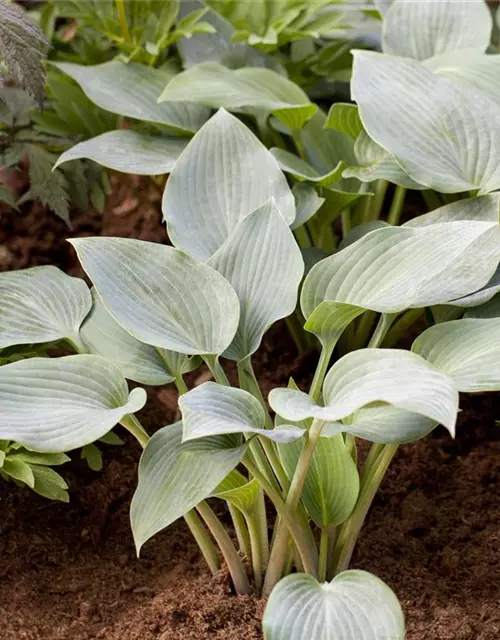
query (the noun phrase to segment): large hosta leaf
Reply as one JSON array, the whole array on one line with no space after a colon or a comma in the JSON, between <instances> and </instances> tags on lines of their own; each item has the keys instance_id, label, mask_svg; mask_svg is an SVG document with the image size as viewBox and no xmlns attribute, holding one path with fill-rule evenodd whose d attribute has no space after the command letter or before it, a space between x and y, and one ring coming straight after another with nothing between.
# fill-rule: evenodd
<instances>
[{"instance_id":1,"label":"large hosta leaf","mask_svg":"<svg viewBox=\"0 0 500 640\"><path fill-rule=\"evenodd\" d=\"M138 340L154 346L187 354L220 354L229 346L237 329L239 318L239 302L236 293L226 279L213 269L175 248L137 240L117 238L81 238L72 240L82 264L95 286L105 306L119 324Z\"/></svg>"},{"instance_id":2,"label":"large hosta leaf","mask_svg":"<svg viewBox=\"0 0 500 640\"><path fill-rule=\"evenodd\" d=\"M244 217L273 198L284 219L290 224L295 219L295 207L293 195L275 159L265 147L242 122L224 110L220 110L195 136L179 159L170 177L163 199L163 211L172 243L204 261L218 250Z\"/></svg>"},{"instance_id":3,"label":"large hosta leaf","mask_svg":"<svg viewBox=\"0 0 500 640\"><path fill-rule=\"evenodd\" d=\"M79 327L93 304L88 287L83 280L69 276L53 266L43 266L0 274L0 348L16 345L48 342L66 338L78 342Z\"/></svg>"},{"instance_id":4,"label":"large hosta leaf","mask_svg":"<svg viewBox=\"0 0 500 640\"><path fill-rule=\"evenodd\" d=\"M139 465L139 483L131 504L131 524L137 551L152 536L188 512L200 502L211 495L228 474L237 466L244 456L247 446L241 440L241 436L216 436L182 443L182 422L161 428L151 439L146 446Z\"/></svg>"},{"instance_id":5,"label":"large hosta leaf","mask_svg":"<svg viewBox=\"0 0 500 640\"><path fill-rule=\"evenodd\" d=\"M497 103L485 94L462 82L456 82L433 73L417 61L357 50L353 70L352 95L358 104L363 125L370 136L392 154L412 179L421 184L445 193L459 192L478 189L484 194L500 188L500 111Z\"/></svg>"},{"instance_id":6,"label":"large hosta leaf","mask_svg":"<svg viewBox=\"0 0 500 640\"><path fill-rule=\"evenodd\" d=\"M108 132L75 145L61 155L58 159L54 168L68 161L77 159L88 158L101 165L122 172L143 175L153 175L169 173L173 168L178 158L186 146L187 142L185 138L171 138L146 135L130 130L117 130Z\"/></svg>"},{"instance_id":7,"label":"large hosta leaf","mask_svg":"<svg viewBox=\"0 0 500 640\"><path fill-rule=\"evenodd\" d=\"M203 62L173 77L160 97L160 101L176 102L189 100L215 108L223 107L229 110L236 110L245 107L256 107L274 114L288 126L294 129L299 129L313 116L317 109L300 87L281 75L269 69L259 68L246 68L233 70L214 62Z\"/></svg>"},{"instance_id":8,"label":"large hosta leaf","mask_svg":"<svg viewBox=\"0 0 500 640\"><path fill-rule=\"evenodd\" d=\"M385 53L422 60L450 51L455 52L462 49L476 49L484 52L489 45L492 31L492 20L490 11L486 3L482 1L465 2L453 0L427 0L423 1L407 0L395 0L384 17L383 26L382 46Z\"/></svg>"},{"instance_id":9,"label":"large hosta leaf","mask_svg":"<svg viewBox=\"0 0 500 640\"><path fill-rule=\"evenodd\" d=\"M143 384L156 385L162 385L173 381L176 377L189 370L189 360L186 356L155 347L138 341L118 324L107 310L95 290L92 290L93 304L91 312L86 318L80 330L80 337L90 353L103 356L117 366L125 377Z\"/></svg>"},{"instance_id":10,"label":"large hosta leaf","mask_svg":"<svg viewBox=\"0 0 500 640\"><path fill-rule=\"evenodd\" d=\"M146 402L146 392L140 388L135 389L129 394L126 383L120 371L112 364L103 358L92 355L78 355L54 359L44 358L35 358L23 360L0 367L0 438L14 440L34 450L58 452L67 451L83 446L100 438L110 431L125 415L140 410Z\"/></svg>"},{"instance_id":11,"label":"large hosta leaf","mask_svg":"<svg viewBox=\"0 0 500 640\"><path fill-rule=\"evenodd\" d=\"M275 412L287 420L295 422L310 418L315 418L327 422L333 422L350 415L359 409L374 402L383 402L408 411L414 412L441 423L453 434L458 406L458 394L452 380L447 376L428 364L423 358L404 350L381 349L362 349L348 354L336 362L326 376L323 388L324 407L317 405L311 397L303 392L290 389L274 389L269 396L269 403Z\"/></svg>"},{"instance_id":12,"label":"large hosta leaf","mask_svg":"<svg viewBox=\"0 0 500 640\"><path fill-rule=\"evenodd\" d=\"M325 301L340 302L385 313L396 313L409 308L417 308L446 302L476 291L486 284L495 272L500 258L500 248L498 223L473 220L463 220L413 228L386 227L372 231L336 254L322 261L313 267L306 278L301 292L301 308L307 320L319 304Z\"/></svg>"},{"instance_id":13,"label":"large hosta leaf","mask_svg":"<svg viewBox=\"0 0 500 640\"><path fill-rule=\"evenodd\" d=\"M239 298L241 307L239 326L233 341L224 354L225 357L240 361L255 352L260 345L264 333L271 324L293 312L296 306L299 286L304 270L304 263L299 249L291 231L272 200L267 203L241 220L232 234L210 260L208 264L218 271L231 283Z\"/></svg>"},{"instance_id":14,"label":"large hosta leaf","mask_svg":"<svg viewBox=\"0 0 500 640\"><path fill-rule=\"evenodd\" d=\"M302 640L307 637L316 640L404 640L405 634L404 616L399 603L393 591L381 580L369 573L357 570L349 570L341 573L330 582L321 584L313 577L305 574L290 575L279 582L271 594L264 613L263 626L265 640Z\"/></svg>"},{"instance_id":15,"label":"large hosta leaf","mask_svg":"<svg viewBox=\"0 0 500 640\"><path fill-rule=\"evenodd\" d=\"M434 325L422 333L415 341L411 350L419 354L453 379L457 389L464 392L495 391L500 390L500 320L496 318L491 319L466 318Z\"/></svg>"},{"instance_id":16,"label":"large hosta leaf","mask_svg":"<svg viewBox=\"0 0 500 640\"><path fill-rule=\"evenodd\" d=\"M135 63L124 63L117 60L94 66L87 66L64 62L52 63L78 83L90 100L107 111L132 118L166 125L174 132L182 134L191 134L198 130L209 117L210 112L208 108L187 101L180 103L158 104L157 100L164 86L173 76L172 70L164 68L158 69Z\"/></svg>"},{"instance_id":17,"label":"large hosta leaf","mask_svg":"<svg viewBox=\"0 0 500 640\"><path fill-rule=\"evenodd\" d=\"M303 429L290 425L272 430L265 430L265 412L260 402L251 394L243 390L224 386L211 382L207 382L179 397L179 406L181 410L183 419L183 442L203 437L236 433L258 434L279 442L288 442L302 438Z\"/></svg>"}]
</instances>

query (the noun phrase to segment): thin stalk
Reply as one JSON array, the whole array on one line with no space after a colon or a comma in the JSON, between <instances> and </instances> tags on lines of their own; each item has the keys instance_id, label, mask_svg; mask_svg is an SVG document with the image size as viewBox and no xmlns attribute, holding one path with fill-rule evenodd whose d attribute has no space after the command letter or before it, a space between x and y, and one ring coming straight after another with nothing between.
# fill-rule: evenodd
<instances>
[{"instance_id":1,"label":"thin stalk","mask_svg":"<svg viewBox=\"0 0 500 640\"><path fill-rule=\"evenodd\" d=\"M405 335L407 331L424 313L424 309L411 309L405 312L393 325L382 342L382 345L387 348L391 348Z\"/></svg>"},{"instance_id":2,"label":"thin stalk","mask_svg":"<svg viewBox=\"0 0 500 640\"><path fill-rule=\"evenodd\" d=\"M430 211L434 210L442 206L442 203L437 194L432 190L422 190L421 193L427 208L429 212Z\"/></svg>"},{"instance_id":3,"label":"thin stalk","mask_svg":"<svg viewBox=\"0 0 500 640\"><path fill-rule=\"evenodd\" d=\"M224 371L219 361L218 356L212 354L203 356L203 359L207 365L217 383L226 386L231 386Z\"/></svg>"},{"instance_id":4,"label":"thin stalk","mask_svg":"<svg viewBox=\"0 0 500 640\"><path fill-rule=\"evenodd\" d=\"M311 238L306 225L303 225L293 230L295 237L298 244L301 249L311 248L313 245Z\"/></svg>"},{"instance_id":5,"label":"thin stalk","mask_svg":"<svg viewBox=\"0 0 500 640\"><path fill-rule=\"evenodd\" d=\"M380 317L377 325L368 345L368 348L377 348L382 342L390 328L397 314L383 313Z\"/></svg>"},{"instance_id":6,"label":"thin stalk","mask_svg":"<svg viewBox=\"0 0 500 640\"><path fill-rule=\"evenodd\" d=\"M234 526L240 551L248 558L252 558L252 553L251 548L250 537L245 518L241 512L229 502L227 504Z\"/></svg>"},{"instance_id":7,"label":"thin stalk","mask_svg":"<svg viewBox=\"0 0 500 640\"><path fill-rule=\"evenodd\" d=\"M361 316L357 327L355 343L355 349L363 348L366 344L374 323L377 316L376 312L368 310Z\"/></svg>"},{"instance_id":8,"label":"thin stalk","mask_svg":"<svg viewBox=\"0 0 500 640\"><path fill-rule=\"evenodd\" d=\"M304 485L316 445L320 437L324 422L315 419L306 436L304 447L299 458L287 497L286 502L286 507L292 514L297 510ZM283 522L279 522L273 547L271 553L263 590L265 596L269 595L271 591L281 578L286 556L288 541L288 531L286 526ZM314 576L316 573L316 565L307 567L303 557L304 564L307 572Z\"/></svg>"},{"instance_id":9,"label":"thin stalk","mask_svg":"<svg viewBox=\"0 0 500 640\"><path fill-rule=\"evenodd\" d=\"M252 565L255 585L256 589L260 592L263 582L264 556L264 550L262 547L262 538L258 518L248 518L246 520L250 537L251 551Z\"/></svg>"},{"instance_id":10,"label":"thin stalk","mask_svg":"<svg viewBox=\"0 0 500 640\"><path fill-rule=\"evenodd\" d=\"M335 546L337 535L337 526L330 526L328 530L328 549L327 572L326 579L329 581L333 579L333 554Z\"/></svg>"},{"instance_id":11,"label":"thin stalk","mask_svg":"<svg viewBox=\"0 0 500 640\"><path fill-rule=\"evenodd\" d=\"M303 160L307 161L307 156L305 148L302 139L301 140L300 130L294 130L292 133L292 137L296 147L299 155Z\"/></svg>"},{"instance_id":12,"label":"thin stalk","mask_svg":"<svg viewBox=\"0 0 500 640\"><path fill-rule=\"evenodd\" d=\"M320 356L309 392L310 397L317 403L320 399L322 386L324 381L335 344L332 340L327 346L322 345Z\"/></svg>"},{"instance_id":13,"label":"thin stalk","mask_svg":"<svg viewBox=\"0 0 500 640\"><path fill-rule=\"evenodd\" d=\"M383 479L388 467L398 449L398 445L383 445L383 450L379 455L376 461L369 472L361 489L357 505L348 520L342 525L334 551L333 568L334 576L348 568L359 534L371 505L378 489Z\"/></svg>"},{"instance_id":14,"label":"thin stalk","mask_svg":"<svg viewBox=\"0 0 500 640\"><path fill-rule=\"evenodd\" d=\"M201 502L196 508L208 527L218 545L225 560L236 590L237 594L241 595L250 593L251 589L249 581L243 564L228 534L211 508L206 502Z\"/></svg>"},{"instance_id":15,"label":"thin stalk","mask_svg":"<svg viewBox=\"0 0 500 640\"><path fill-rule=\"evenodd\" d=\"M127 414L121 419L120 424L128 431L132 434L143 448L145 448L150 438L146 431L137 418L132 414Z\"/></svg>"},{"instance_id":16,"label":"thin stalk","mask_svg":"<svg viewBox=\"0 0 500 640\"><path fill-rule=\"evenodd\" d=\"M174 383L179 393L179 395L183 395L189 391L187 386L184 381L182 375L179 375L175 378Z\"/></svg>"},{"instance_id":17,"label":"thin stalk","mask_svg":"<svg viewBox=\"0 0 500 640\"><path fill-rule=\"evenodd\" d=\"M388 220L389 224L394 225L398 225L403 211L403 208L406 195L406 188L397 185L391 205L388 216Z\"/></svg>"},{"instance_id":18,"label":"thin stalk","mask_svg":"<svg viewBox=\"0 0 500 640\"><path fill-rule=\"evenodd\" d=\"M386 180L380 179L376 181L374 192L375 192L374 196L370 210L370 220L379 220L383 207L387 190L390 183Z\"/></svg>"},{"instance_id":19,"label":"thin stalk","mask_svg":"<svg viewBox=\"0 0 500 640\"><path fill-rule=\"evenodd\" d=\"M200 519L193 509L184 515L185 522L199 547L208 566L212 574L215 574L220 568L220 559L215 546L209 536Z\"/></svg>"},{"instance_id":20,"label":"thin stalk","mask_svg":"<svg viewBox=\"0 0 500 640\"><path fill-rule=\"evenodd\" d=\"M341 219L342 235L344 239L348 234L351 230L351 213L350 209L346 209L348 210L342 212L341 215Z\"/></svg>"},{"instance_id":21,"label":"thin stalk","mask_svg":"<svg viewBox=\"0 0 500 640\"><path fill-rule=\"evenodd\" d=\"M115 0L115 4L118 15L122 33L123 38L126 42L130 40L130 33L128 27L125 8L125 0Z\"/></svg>"},{"instance_id":22,"label":"thin stalk","mask_svg":"<svg viewBox=\"0 0 500 640\"><path fill-rule=\"evenodd\" d=\"M329 542L329 538L328 527L324 527L321 529L320 548L319 552L318 571L318 582L325 582L327 577L328 556Z\"/></svg>"}]
</instances>

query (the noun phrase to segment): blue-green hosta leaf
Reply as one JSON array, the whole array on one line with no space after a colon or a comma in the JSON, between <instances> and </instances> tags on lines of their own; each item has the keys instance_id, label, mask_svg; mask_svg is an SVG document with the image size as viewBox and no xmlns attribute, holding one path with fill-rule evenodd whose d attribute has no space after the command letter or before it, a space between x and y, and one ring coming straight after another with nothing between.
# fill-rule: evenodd
<instances>
[{"instance_id":1,"label":"blue-green hosta leaf","mask_svg":"<svg viewBox=\"0 0 500 640\"><path fill-rule=\"evenodd\" d=\"M16 345L49 342L65 338L78 341L78 333L82 322L92 306L92 299L86 283L81 279L70 277L54 266L43 266L0 274L0 348Z\"/></svg>"},{"instance_id":2,"label":"blue-green hosta leaf","mask_svg":"<svg viewBox=\"0 0 500 640\"><path fill-rule=\"evenodd\" d=\"M234 230L239 221L273 197L285 221L290 224L295 220L295 207L293 195L276 161L267 149L249 129L234 116L221 109L192 139L174 167L165 190L162 207L171 240L176 245L202 260L208 259L219 249Z\"/></svg>"},{"instance_id":3,"label":"blue-green hosta leaf","mask_svg":"<svg viewBox=\"0 0 500 640\"><path fill-rule=\"evenodd\" d=\"M388 349L362 349L349 353L334 364L326 376L323 388L324 407L317 405L311 397L303 392L290 389L274 389L269 396L269 403L278 414L287 420L298 421L308 418L315 418L328 422L333 422L346 417L365 406L374 402L383 402L408 411L418 413L444 425L453 436L458 408L458 393L451 379L426 362L423 358L407 351Z\"/></svg>"},{"instance_id":4,"label":"blue-green hosta leaf","mask_svg":"<svg viewBox=\"0 0 500 640\"><path fill-rule=\"evenodd\" d=\"M74 449L95 441L106 434L126 415L140 410L146 402L146 393L141 387L128 392L127 385L120 371L111 363L103 358L92 355L76 355L56 359L36 358L23 360L0 367L0 438L14 440L36 451L60 452Z\"/></svg>"},{"instance_id":5,"label":"blue-green hosta leaf","mask_svg":"<svg viewBox=\"0 0 500 640\"><path fill-rule=\"evenodd\" d=\"M434 325L422 333L413 343L412 350L417 353L452 378L458 390L464 392L495 391L500 390L500 320L496 318L491 319L473 318L465 318L458 320Z\"/></svg>"},{"instance_id":6,"label":"blue-green hosta leaf","mask_svg":"<svg viewBox=\"0 0 500 640\"><path fill-rule=\"evenodd\" d=\"M407 228L428 226L438 223L468 221L498 222L500 215L500 193L493 194L460 200L433 210L423 215L418 216L404 223L402 226Z\"/></svg>"},{"instance_id":7,"label":"blue-green hosta leaf","mask_svg":"<svg viewBox=\"0 0 500 640\"><path fill-rule=\"evenodd\" d=\"M190 68L172 78L159 98L161 102L193 101L214 108L224 107L229 110L240 110L244 107L255 107L273 114L286 125L293 129L299 129L313 116L317 109L316 105L312 104L302 89L286 78L272 70L268 69L251 67L233 70L214 62L204 62Z\"/></svg>"},{"instance_id":8,"label":"blue-green hosta leaf","mask_svg":"<svg viewBox=\"0 0 500 640\"><path fill-rule=\"evenodd\" d=\"M274 430L265 430L265 414L261 403L251 394L243 390L224 386L211 382L207 382L179 397L179 405L183 419L183 442L203 437L236 433L258 434L279 442L288 442L302 438L303 429L290 425L286 425Z\"/></svg>"},{"instance_id":9,"label":"blue-green hosta leaf","mask_svg":"<svg viewBox=\"0 0 500 640\"><path fill-rule=\"evenodd\" d=\"M227 280L213 269L175 248L143 241L119 238L80 238L71 241L85 270L93 282L106 308L120 325L139 341L158 347L190 355L200 354L220 354L229 346L237 329L239 318L239 303L237 295Z\"/></svg>"},{"instance_id":10,"label":"blue-green hosta leaf","mask_svg":"<svg viewBox=\"0 0 500 640\"><path fill-rule=\"evenodd\" d=\"M358 570L349 570L339 574L329 583L320 583L313 577L306 574L297 574L288 576L279 582L272 592L264 612L263 625L265 640L302 640L307 637L316 640L404 640L405 634L404 616L399 603L393 591L383 582L372 574Z\"/></svg>"},{"instance_id":11,"label":"blue-green hosta leaf","mask_svg":"<svg viewBox=\"0 0 500 640\"><path fill-rule=\"evenodd\" d=\"M296 215L295 219L291 226L291 229L295 229L301 226L314 216L325 202L325 198L318 196L317 190L313 185L303 182L299 182L291 189L295 199Z\"/></svg>"},{"instance_id":12,"label":"blue-green hosta leaf","mask_svg":"<svg viewBox=\"0 0 500 640\"><path fill-rule=\"evenodd\" d=\"M333 525L339 525L350 516L358 498L359 488L359 477L356 465L350 453L345 446L343 437L340 433L332 438L322 438L317 442L305 482L301 497L308 514L317 525L324 528ZM279 445L279 455L288 476L292 479L303 447L302 441Z\"/></svg>"},{"instance_id":13,"label":"blue-green hosta leaf","mask_svg":"<svg viewBox=\"0 0 500 640\"><path fill-rule=\"evenodd\" d=\"M301 306L306 320L323 301L341 302L384 313L397 313L409 308L416 308L448 302L476 291L486 284L495 272L500 258L500 247L498 223L472 220L454 221L420 227L387 227L372 231L341 251L315 265L306 278L301 293Z\"/></svg>"},{"instance_id":14,"label":"blue-green hosta leaf","mask_svg":"<svg viewBox=\"0 0 500 640\"><path fill-rule=\"evenodd\" d=\"M392 155L368 136L364 129L359 135L355 142L354 149L358 165L349 167L344 170L343 175L346 178L356 178L363 182L372 182L378 179L383 179L408 189L420 190L426 188L414 181L403 169Z\"/></svg>"},{"instance_id":15,"label":"blue-green hosta leaf","mask_svg":"<svg viewBox=\"0 0 500 640\"><path fill-rule=\"evenodd\" d=\"M500 112L497 104L484 93L464 83L453 81L433 73L417 61L357 50L354 55L352 95L358 104L362 122L369 136L392 154L413 180L441 192L448 193L476 190L486 193L500 189Z\"/></svg>"},{"instance_id":16,"label":"blue-green hosta leaf","mask_svg":"<svg viewBox=\"0 0 500 640\"><path fill-rule=\"evenodd\" d=\"M355 140L363 130L363 126L360 119L357 105L346 103L334 103L330 109L325 124L325 128L330 129L334 129L346 135Z\"/></svg>"},{"instance_id":17,"label":"blue-green hosta leaf","mask_svg":"<svg viewBox=\"0 0 500 640\"><path fill-rule=\"evenodd\" d=\"M500 295L496 294L489 300L485 303L465 310L464 318L481 318L485 319L494 318L500 318Z\"/></svg>"},{"instance_id":18,"label":"blue-green hosta leaf","mask_svg":"<svg viewBox=\"0 0 500 640\"><path fill-rule=\"evenodd\" d=\"M131 504L131 522L133 535L138 552L147 540L195 507L200 502L211 495L228 474L240 463L246 452L247 444L241 442L241 436L216 436L182 443L182 422L164 427L156 432L146 446L139 464L139 482Z\"/></svg>"},{"instance_id":19,"label":"blue-green hosta leaf","mask_svg":"<svg viewBox=\"0 0 500 640\"><path fill-rule=\"evenodd\" d=\"M272 148L271 152L278 163L282 171L289 173L295 178L300 181L306 181L318 184L320 186L329 187L339 182L346 164L341 161L327 173L322 175L301 158L290 152L279 148Z\"/></svg>"},{"instance_id":20,"label":"blue-green hosta leaf","mask_svg":"<svg viewBox=\"0 0 500 640\"><path fill-rule=\"evenodd\" d=\"M112 61L93 66L86 66L63 62L53 63L56 67L74 79L80 86L90 100L107 111L132 118L165 125L173 132L179 134L191 134L198 130L209 117L210 110L189 100L181 103L158 104L157 100L166 83L172 78L172 71L168 69L156 69L141 64Z\"/></svg>"},{"instance_id":21,"label":"blue-green hosta leaf","mask_svg":"<svg viewBox=\"0 0 500 640\"><path fill-rule=\"evenodd\" d=\"M238 329L232 343L224 353L224 357L239 361L254 353L260 345L264 333L271 324L293 312L297 304L298 288L304 272L304 265L300 250L287 224L279 212L273 199L241 220L231 235L207 263L219 272L230 282L237 294L240 301L240 317Z\"/></svg>"},{"instance_id":22,"label":"blue-green hosta leaf","mask_svg":"<svg viewBox=\"0 0 500 640\"><path fill-rule=\"evenodd\" d=\"M108 132L75 145L61 155L54 166L54 169L63 163L77 159L88 158L101 165L121 172L142 175L154 175L170 173L187 143L186 138L171 138L146 135L130 130L118 130Z\"/></svg>"},{"instance_id":23,"label":"blue-green hosta leaf","mask_svg":"<svg viewBox=\"0 0 500 640\"><path fill-rule=\"evenodd\" d=\"M492 31L492 21L490 9L484 1L465 2L453 0L427 0L423 1L407 0L395 0L384 17L383 26L382 45L384 53L422 60L447 52L454 52L464 49L475 49L484 52L489 45Z\"/></svg>"},{"instance_id":24,"label":"blue-green hosta leaf","mask_svg":"<svg viewBox=\"0 0 500 640\"><path fill-rule=\"evenodd\" d=\"M479 51L468 49L464 51L454 51L426 60L424 66L436 73L452 79L470 84L488 93L491 98L500 104L500 84L499 80L500 68L500 55L487 55Z\"/></svg>"},{"instance_id":25,"label":"blue-green hosta leaf","mask_svg":"<svg viewBox=\"0 0 500 640\"><path fill-rule=\"evenodd\" d=\"M181 370L175 370L172 366L173 362L177 364L177 354L140 342L120 326L106 309L94 288L92 291L93 305L91 312L86 318L80 330L80 337L90 353L103 356L114 364L122 373L125 378L149 385L161 385L170 383L180 374L185 372L181 366ZM184 367L188 367L188 358L183 354Z\"/></svg>"}]
</instances>

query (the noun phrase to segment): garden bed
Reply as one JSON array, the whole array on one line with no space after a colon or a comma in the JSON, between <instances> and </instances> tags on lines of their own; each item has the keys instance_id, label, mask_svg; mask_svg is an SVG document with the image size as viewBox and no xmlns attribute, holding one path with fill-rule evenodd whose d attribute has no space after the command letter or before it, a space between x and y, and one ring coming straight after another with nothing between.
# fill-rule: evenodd
<instances>
[{"instance_id":1,"label":"garden bed","mask_svg":"<svg viewBox=\"0 0 500 640\"><path fill-rule=\"evenodd\" d=\"M0 484L0 612L4 640L86 640L101 638L108 640L247 639L261 638L260 622L264 605L262 599L232 596L228 578L222 574L213 579L204 566L199 553L182 523L177 523L145 546L140 560L136 559L129 521L129 505L136 483L136 466L140 453L138 445L129 438L124 448L106 447L104 471L94 474L77 458L61 470L71 485L70 505L46 501L28 490ZM494 422L500 415L500 401L494 396L463 397L455 442L440 428L423 441L400 448L361 535L353 565L373 572L392 586L406 611L408 640L492 640L500 636L500 495L497 485L500 474L500 432ZM74 215L74 232L37 205L18 214L12 211L0 218L0 270L52 263L74 275L83 275L66 237L98 234L128 236L153 241L167 241L159 210L161 192L148 179L113 176L114 190L103 217L99 213ZM286 384L291 374L299 382L308 382L312 375L310 358L290 358L291 345L282 325L276 325L268 335L255 366L266 389ZM176 392L169 388L148 390L151 401L140 417L150 432L174 419ZM221 514L223 502L215 503Z\"/></svg>"}]
</instances>

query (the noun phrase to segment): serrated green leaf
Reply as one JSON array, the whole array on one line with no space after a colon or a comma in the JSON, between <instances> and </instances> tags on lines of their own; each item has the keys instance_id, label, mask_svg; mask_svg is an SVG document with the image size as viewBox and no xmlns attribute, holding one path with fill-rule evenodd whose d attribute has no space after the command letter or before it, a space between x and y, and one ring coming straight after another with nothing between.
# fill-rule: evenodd
<instances>
[{"instance_id":1,"label":"serrated green leaf","mask_svg":"<svg viewBox=\"0 0 500 640\"><path fill-rule=\"evenodd\" d=\"M170 176L164 195L162 208L172 243L203 260L210 258L223 244L236 227L237 223L272 197L284 219L290 224L295 219L295 206L292 193L275 160L266 148L241 121L222 109L210 119L192 140L181 155Z\"/></svg>"},{"instance_id":2,"label":"serrated green leaf","mask_svg":"<svg viewBox=\"0 0 500 640\"><path fill-rule=\"evenodd\" d=\"M389 640L404 640L405 634L404 616L397 598L390 588L378 578L364 571L352 570L340 573L329 583L320 584L314 577L304 574L290 575L279 582L271 594L264 613L263 626L265 640L303 640L306 636L318 640Z\"/></svg>"},{"instance_id":3,"label":"serrated green leaf","mask_svg":"<svg viewBox=\"0 0 500 640\"><path fill-rule=\"evenodd\" d=\"M137 240L118 238L81 238L71 240L77 251L80 260L108 311L123 328L139 341L158 347L186 354L220 354L229 346L235 334L239 320L239 300L234 290L225 278L212 268L196 260L184 252L171 247Z\"/></svg>"},{"instance_id":4,"label":"serrated green leaf","mask_svg":"<svg viewBox=\"0 0 500 640\"><path fill-rule=\"evenodd\" d=\"M80 279L68 276L56 267L50 266L42 266L0 274L0 297L2 304L0 311L0 348L23 344L36 344L58 340L65 338L78 342L78 334L82 322L92 306L92 299L86 283Z\"/></svg>"},{"instance_id":5,"label":"serrated green leaf","mask_svg":"<svg viewBox=\"0 0 500 640\"><path fill-rule=\"evenodd\" d=\"M14 196L7 188L0 184L0 201L5 203L14 209L19 210L16 203Z\"/></svg>"},{"instance_id":6,"label":"serrated green leaf","mask_svg":"<svg viewBox=\"0 0 500 640\"><path fill-rule=\"evenodd\" d=\"M126 414L136 412L144 406L146 399L146 392L140 388L134 389L129 394L126 383L118 369L102 358L91 355L76 355L56 359L33 358L12 363L0 367L0 437L14 440L36 451L57 452L68 451L97 440L117 424Z\"/></svg>"},{"instance_id":7,"label":"serrated green leaf","mask_svg":"<svg viewBox=\"0 0 500 640\"><path fill-rule=\"evenodd\" d=\"M182 443L182 423L177 423L163 428L156 432L146 446L139 464L139 482L131 504L131 525L138 553L144 543L156 533L168 526L213 493L222 480L240 463L247 449L247 444L242 442L239 436L220 436L199 439Z\"/></svg>"}]
</instances>

